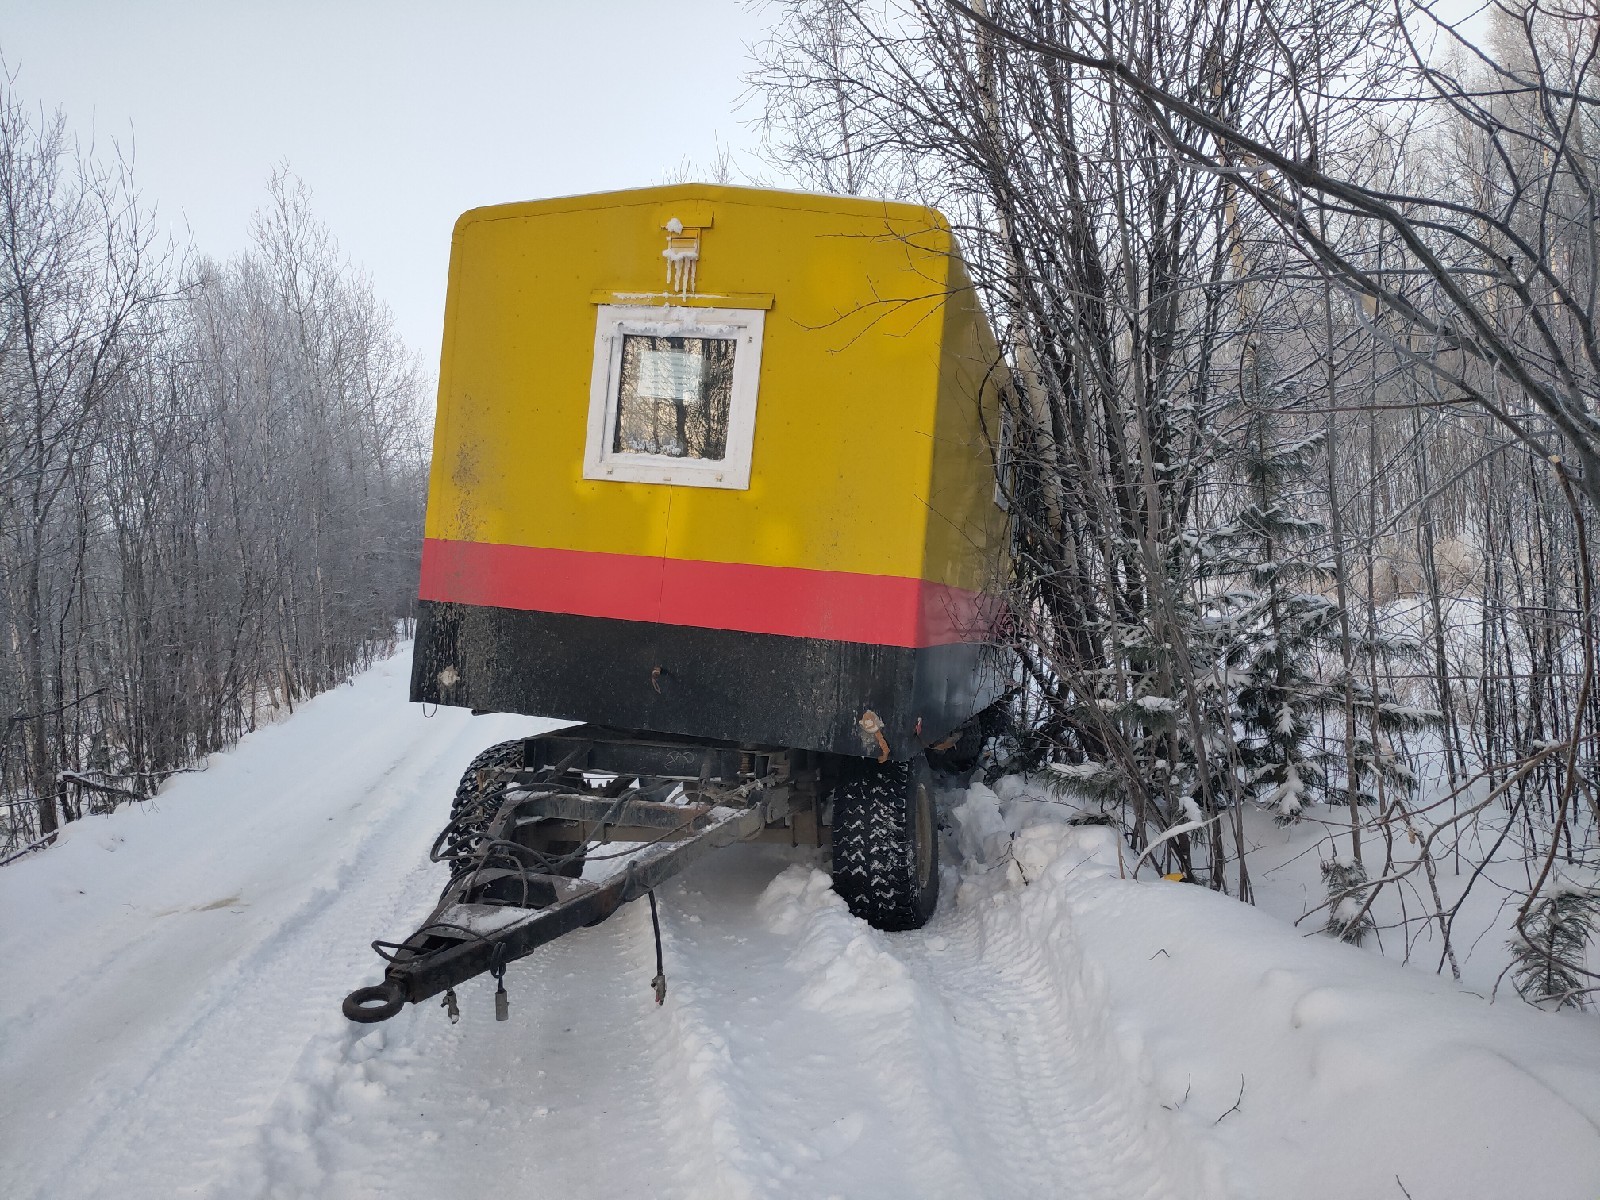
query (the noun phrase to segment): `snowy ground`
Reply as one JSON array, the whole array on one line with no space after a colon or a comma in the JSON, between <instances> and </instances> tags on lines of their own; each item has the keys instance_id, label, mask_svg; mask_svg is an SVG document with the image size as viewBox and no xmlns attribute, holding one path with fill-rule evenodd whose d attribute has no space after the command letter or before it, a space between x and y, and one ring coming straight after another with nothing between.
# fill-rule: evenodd
<instances>
[{"instance_id":1,"label":"snowy ground","mask_svg":"<svg viewBox=\"0 0 1600 1200\"><path fill-rule=\"evenodd\" d=\"M460 1025L429 1004L376 1028L347 1025L337 1004L349 987L378 978L368 940L403 933L427 911L442 879L425 854L462 766L485 744L535 728L532 722L407 706L404 657L379 667L170 786L153 806L74 825L60 846L0 871L0 1197L469 1197L1291 1197L1591 1200L1600 1192L1600 1029L1595 1021L1485 1003L1421 971L1296 931L1274 916L1182 884L1119 878L1119 849L1106 829L1065 825L1062 811L1019 782L947 797L953 812L944 900L935 921L919 934L881 935L851 918L807 853L745 846L720 852L662 894L670 996L656 1009L648 910L638 904L511 967L511 1021L497 1025L484 980L463 987Z\"/></svg>"}]
</instances>

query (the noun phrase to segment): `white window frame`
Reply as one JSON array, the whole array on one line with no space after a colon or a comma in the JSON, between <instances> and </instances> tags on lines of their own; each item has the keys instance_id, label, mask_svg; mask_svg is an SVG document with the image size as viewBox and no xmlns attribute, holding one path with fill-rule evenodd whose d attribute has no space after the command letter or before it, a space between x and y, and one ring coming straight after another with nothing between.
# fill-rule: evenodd
<instances>
[{"instance_id":1,"label":"white window frame","mask_svg":"<svg viewBox=\"0 0 1600 1200\"><path fill-rule=\"evenodd\" d=\"M742 490L749 487L765 310L755 309L598 305L583 478L594 480L656 483ZM627 336L723 338L736 341L724 459L716 461L676 456L613 451L612 447L618 414L623 337Z\"/></svg>"}]
</instances>

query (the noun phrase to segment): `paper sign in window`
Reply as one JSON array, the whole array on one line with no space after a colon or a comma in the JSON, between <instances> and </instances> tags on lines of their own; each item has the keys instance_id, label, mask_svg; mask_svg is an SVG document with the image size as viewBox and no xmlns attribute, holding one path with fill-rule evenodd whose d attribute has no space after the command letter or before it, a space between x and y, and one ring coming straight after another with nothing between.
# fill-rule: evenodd
<instances>
[{"instance_id":1,"label":"paper sign in window","mask_svg":"<svg viewBox=\"0 0 1600 1200\"><path fill-rule=\"evenodd\" d=\"M662 350L646 349L638 353L638 391L641 396L653 399L696 403L700 402L702 357L687 350Z\"/></svg>"}]
</instances>

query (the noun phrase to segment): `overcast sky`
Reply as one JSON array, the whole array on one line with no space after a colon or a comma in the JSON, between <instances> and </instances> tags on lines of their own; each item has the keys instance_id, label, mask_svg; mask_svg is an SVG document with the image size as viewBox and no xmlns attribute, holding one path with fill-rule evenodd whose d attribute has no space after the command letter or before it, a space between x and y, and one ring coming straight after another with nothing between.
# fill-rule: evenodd
<instances>
[{"instance_id":1,"label":"overcast sky","mask_svg":"<svg viewBox=\"0 0 1600 1200\"><path fill-rule=\"evenodd\" d=\"M685 159L709 164L719 143L746 150L754 141L736 107L748 44L760 38L764 19L740 0L586 0L453 0L449 3L375 0L0 0L0 49L25 100L63 109L78 135L133 146L140 189L182 239L217 257L242 250L274 164L285 161L313 190L315 210L393 310L403 337L436 368L451 225L460 211L488 203L658 183Z\"/></svg>"}]
</instances>

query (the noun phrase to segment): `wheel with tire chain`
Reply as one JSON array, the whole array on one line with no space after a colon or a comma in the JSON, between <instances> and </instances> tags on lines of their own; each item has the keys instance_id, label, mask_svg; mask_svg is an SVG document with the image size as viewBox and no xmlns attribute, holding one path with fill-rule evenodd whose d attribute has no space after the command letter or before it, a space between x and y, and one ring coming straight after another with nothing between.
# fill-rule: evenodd
<instances>
[{"instance_id":1,"label":"wheel with tire chain","mask_svg":"<svg viewBox=\"0 0 1600 1200\"><path fill-rule=\"evenodd\" d=\"M494 744L475 756L462 775L452 802L450 825L445 837L444 848L454 878L470 869L471 862L461 857L473 848L498 809L498 799L504 782L524 765L523 738ZM553 872L569 878L581 878L584 864L583 844L573 840L545 839L539 848L546 854L567 857Z\"/></svg>"},{"instance_id":2,"label":"wheel with tire chain","mask_svg":"<svg viewBox=\"0 0 1600 1200\"><path fill-rule=\"evenodd\" d=\"M833 796L832 836L833 885L855 915L886 932L921 928L933 914L938 900L938 835L931 770L925 757L919 754L908 762L888 763L855 760L845 763Z\"/></svg>"}]
</instances>

